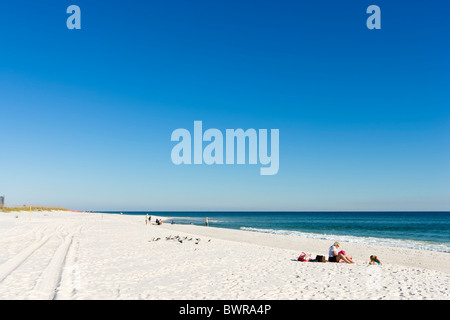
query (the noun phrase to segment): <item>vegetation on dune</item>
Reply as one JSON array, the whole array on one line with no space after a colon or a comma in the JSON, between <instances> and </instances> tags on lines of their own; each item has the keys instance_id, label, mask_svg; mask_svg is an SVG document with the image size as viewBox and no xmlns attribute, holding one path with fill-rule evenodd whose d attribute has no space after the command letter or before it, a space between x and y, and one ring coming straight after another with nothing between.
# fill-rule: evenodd
<instances>
[{"instance_id":1,"label":"vegetation on dune","mask_svg":"<svg viewBox=\"0 0 450 320\"><path fill-rule=\"evenodd\" d=\"M31 206L31 210L34 211L68 211L70 210L65 208L59 207L51 207L35 206ZM1 212L13 212L26 211L30 210L30 206L27 206L25 205L21 207L5 207L2 209L0 209Z\"/></svg>"}]
</instances>

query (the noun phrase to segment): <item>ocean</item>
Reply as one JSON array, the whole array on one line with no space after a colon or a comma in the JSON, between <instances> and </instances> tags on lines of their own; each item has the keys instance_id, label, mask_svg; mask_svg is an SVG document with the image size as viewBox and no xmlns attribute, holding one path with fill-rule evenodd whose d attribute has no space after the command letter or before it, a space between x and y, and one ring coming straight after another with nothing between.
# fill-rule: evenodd
<instances>
[{"instance_id":1,"label":"ocean","mask_svg":"<svg viewBox=\"0 0 450 320\"><path fill-rule=\"evenodd\" d=\"M150 212L139 212L123 211L122 214L141 215L151 215L171 217L166 223L205 225L206 216L209 218L209 227L214 227L236 229L259 232L328 240L332 242L338 241L410 248L415 249L436 251L450 253L450 212L335 212Z\"/></svg>"}]
</instances>

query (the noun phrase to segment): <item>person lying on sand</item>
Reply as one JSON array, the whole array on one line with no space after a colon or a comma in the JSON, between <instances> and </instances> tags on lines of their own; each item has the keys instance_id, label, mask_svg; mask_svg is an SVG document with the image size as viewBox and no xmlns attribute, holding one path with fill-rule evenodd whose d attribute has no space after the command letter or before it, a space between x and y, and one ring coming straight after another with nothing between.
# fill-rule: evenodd
<instances>
[{"instance_id":1,"label":"person lying on sand","mask_svg":"<svg viewBox=\"0 0 450 320\"><path fill-rule=\"evenodd\" d=\"M381 261L376 257L378 256L372 255L371 254L370 259L369 265L382 265Z\"/></svg>"},{"instance_id":2,"label":"person lying on sand","mask_svg":"<svg viewBox=\"0 0 450 320\"><path fill-rule=\"evenodd\" d=\"M351 264L356 263L353 261L348 257L344 254L340 253L339 254L337 249L340 247L340 243L338 242L336 242L330 247L329 252L329 262L340 262L341 260L347 263Z\"/></svg>"}]
</instances>

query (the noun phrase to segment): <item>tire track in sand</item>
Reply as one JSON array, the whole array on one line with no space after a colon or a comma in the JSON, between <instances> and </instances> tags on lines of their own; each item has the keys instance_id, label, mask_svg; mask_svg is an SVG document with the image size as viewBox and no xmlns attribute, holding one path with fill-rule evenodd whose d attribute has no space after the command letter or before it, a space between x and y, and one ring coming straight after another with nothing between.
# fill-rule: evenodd
<instances>
[{"instance_id":1,"label":"tire track in sand","mask_svg":"<svg viewBox=\"0 0 450 320\"><path fill-rule=\"evenodd\" d=\"M49 263L45 269L42 273L31 293L28 299L37 300L54 300L56 293L61 277L63 269L67 254L72 243L75 233L80 231L82 227L80 226L75 230L63 237L60 232L57 236L61 238L61 243L55 252Z\"/></svg>"},{"instance_id":2,"label":"tire track in sand","mask_svg":"<svg viewBox=\"0 0 450 320\"><path fill-rule=\"evenodd\" d=\"M50 233L46 235L44 233L40 239L36 240L30 245L18 254L1 265L0 266L0 282L1 282L16 269L29 257L36 251L46 243L51 237L55 235L56 231Z\"/></svg>"}]
</instances>

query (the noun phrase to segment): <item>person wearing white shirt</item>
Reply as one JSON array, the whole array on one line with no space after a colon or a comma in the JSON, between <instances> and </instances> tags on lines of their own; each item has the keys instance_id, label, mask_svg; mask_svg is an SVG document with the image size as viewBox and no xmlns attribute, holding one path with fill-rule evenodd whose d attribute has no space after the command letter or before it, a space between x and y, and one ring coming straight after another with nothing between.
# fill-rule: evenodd
<instances>
[{"instance_id":1,"label":"person wearing white shirt","mask_svg":"<svg viewBox=\"0 0 450 320\"><path fill-rule=\"evenodd\" d=\"M346 262L347 263L356 263L350 259L345 255L341 254L339 254L337 249L340 247L340 243L338 242L336 242L330 247L329 252L329 262L339 262L342 260Z\"/></svg>"}]
</instances>

